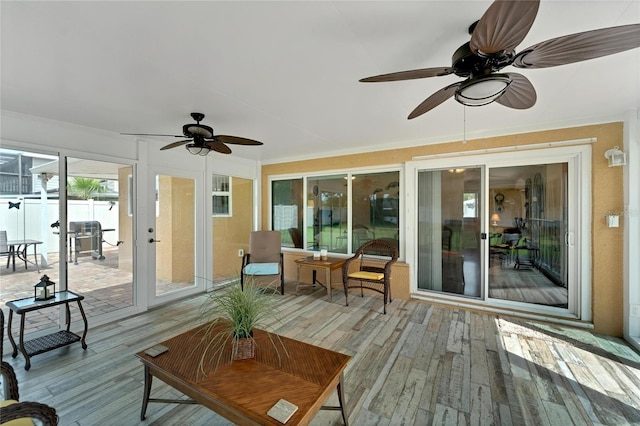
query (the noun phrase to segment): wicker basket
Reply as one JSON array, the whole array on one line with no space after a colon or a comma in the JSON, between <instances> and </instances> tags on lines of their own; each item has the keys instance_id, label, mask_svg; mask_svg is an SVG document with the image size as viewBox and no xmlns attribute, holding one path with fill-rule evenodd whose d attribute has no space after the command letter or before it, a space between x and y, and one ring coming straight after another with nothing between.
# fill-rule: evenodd
<instances>
[{"instance_id":1,"label":"wicker basket","mask_svg":"<svg viewBox=\"0 0 640 426\"><path fill-rule=\"evenodd\" d=\"M255 355L255 346L253 338L240 338L235 340L234 338L232 359L235 360L252 359Z\"/></svg>"}]
</instances>

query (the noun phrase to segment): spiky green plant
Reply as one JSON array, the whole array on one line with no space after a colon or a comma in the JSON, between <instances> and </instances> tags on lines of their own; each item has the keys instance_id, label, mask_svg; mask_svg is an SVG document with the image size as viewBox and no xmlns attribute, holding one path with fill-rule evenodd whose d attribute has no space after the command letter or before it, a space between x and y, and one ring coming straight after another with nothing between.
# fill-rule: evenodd
<instances>
[{"instance_id":1,"label":"spiky green plant","mask_svg":"<svg viewBox=\"0 0 640 426\"><path fill-rule=\"evenodd\" d=\"M85 200L99 196L99 194L105 192L106 190L100 179L76 177L68 179L68 191L69 195L80 199Z\"/></svg>"},{"instance_id":2,"label":"spiky green plant","mask_svg":"<svg viewBox=\"0 0 640 426\"><path fill-rule=\"evenodd\" d=\"M238 282L226 288L212 292L202 306L202 319L208 323L203 330L202 336L196 347L202 350L199 366L200 372L205 373L205 366L214 364L214 371L221 362L224 349L231 340L232 350L232 357L237 351L238 339L247 338L253 340L253 329L258 328L268 331L272 330L273 324L281 322L279 311L279 304L282 300L276 295L277 291L273 289L258 288L250 277L244 282L244 291ZM279 354L277 346L284 347L273 339L275 335L269 334L273 344Z\"/></svg>"}]
</instances>

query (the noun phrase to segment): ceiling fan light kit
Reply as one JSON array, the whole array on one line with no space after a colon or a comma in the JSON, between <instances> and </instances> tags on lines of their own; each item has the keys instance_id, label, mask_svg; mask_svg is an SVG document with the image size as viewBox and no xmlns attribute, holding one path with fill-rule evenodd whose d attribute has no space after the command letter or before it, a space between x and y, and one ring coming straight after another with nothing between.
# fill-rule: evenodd
<instances>
[{"instance_id":1,"label":"ceiling fan light kit","mask_svg":"<svg viewBox=\"0 0 640 426\"><path fill-rule=\"evenodd\" d=\"M460 103L467 106L481 106L486 105L494 101L504 93L510 85L512 80L510 76L505 74L488 74L469 79L460 85L455 94L455 99Z\"/></svg>"},{"instance_id":2,"label":"ceiling fan light kit","mask_svg":"<svg viewBox=\"0 0 640 426\"><path fill-rule=\"evenodd\" d=\"M516 54L515 49L526 37L534 22L539 8L539 0L516 1L508 0L495 0L479 20L469 27L470 40L455 50L450 67L436 67L389 73L361 79L360 82L386 82L435 77L453 74L466 79L436 91L413 110L407 118L413 119L429 111L453 96L461 104L468 106L482 106L495 102L512 109L527 109L533 107L538 99L532 83L523 75L518 73L498 73L504 68L511 65L521 69L553 67L601 57L640 47L640 23L594 30L558 37L535 44Z\"/></svg>"},{"instance_id":3,"label":"ceiling fan light kit","mask_svg":"<svg viewBox=\"0 0 640 426\"><path fill-rule=\"evenodd\" d=\"M187 144L186 147L187 151L193 155L198 155L205 156L211 151L209 147L203 146L199 146L195 144L191 143L193 144Z\"/></svg>"}]
</instances>

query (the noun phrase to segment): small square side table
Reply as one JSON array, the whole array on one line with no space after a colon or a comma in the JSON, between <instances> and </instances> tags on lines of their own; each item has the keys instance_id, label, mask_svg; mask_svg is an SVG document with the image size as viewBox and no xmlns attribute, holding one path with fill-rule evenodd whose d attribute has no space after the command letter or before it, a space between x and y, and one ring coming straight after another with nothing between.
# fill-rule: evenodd
<instances>
[{"instance_id":1,"label":"small square side table","mask_svg":"<svg viewBox=\"0 0 640 426\"><path fill-rule=\"evenodd\" d=\"M84 296L68 291L55 292L55 297L49 300L37 301L32 297L7 302L6 305L10 308L7 328L9 340L13 348L12 357L17 357L19 348L25 359L25 370L29 370L31 365L30 361L30 357L80 341L83 349L86 350L87 346L85 340L88 328L88 322L84 311L81 302L84 298ZM61 304L65 304L66 314L66 329L50 334L26 341L24 339L25 317L27 312L53 307ZM84 323L84 330L81 336L70 331L70 311L69 304L76 301ZM12 335L12 321L14 312L21 316L20 322L19 341L19 345L17 345Z\"/></svg>"},{"instance_id":2,"label":"small square side table","mask_svg":"<svg viewBox=\"0 0 640 426\"><path fill-rule=\"evenodd\" d=\"M331 272L342 267L345 263L345 259L339 258L329 257L325 260L315 259L311 256L294 260L297 265L297 274L296 295L298 291L299 286L315 286L316 282L327 289L329 301L333 301L332 300ZM300 271L302 267L313 268L313 276L311 284L300 284ZM325 270L325 282L324 284L317 280L316 275L317 270Z\"/></svg>"}]
</instances>

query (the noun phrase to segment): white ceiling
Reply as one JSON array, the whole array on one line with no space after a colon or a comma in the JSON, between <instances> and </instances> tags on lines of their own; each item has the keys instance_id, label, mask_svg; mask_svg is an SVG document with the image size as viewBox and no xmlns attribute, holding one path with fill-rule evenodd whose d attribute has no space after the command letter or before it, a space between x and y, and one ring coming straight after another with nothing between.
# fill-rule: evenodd
<instances>
[{"instance_id":1,"label":"white ceiling","mask_svg":"<svg viewBox=\"0 0 640 426\"><path fill-rule=\"evenodd\" d=\"M1 108L5 110L116 132L180 134L181 126L192 121L188 113L195 111L206 113L204 123L213 126L217 134L235 135L264 141L264 147L232 147L235 156L270 162L455 140L463 137L463 107L452 99L417 119L405 119L411 110L436 90L460 79L454 75L393 83L358 83L361 77L416 68L450 66L452 52L470 39L466 28L484 13L491 1L382 1L132 2L13 2L1 1ZM512 110L498 104L466 109L466 138L606 121L640 109L640 48L604 58L548 69L516 70L530 78L538 93L538 102L531 110ZM518 50L549 38L592 29L640 22L640 0L610 1L542 1L536 21ZM176 139L154 140L158 148ZM190 155L183 149L177 149L178 155Z\"/></svg>"}]
</instances>

